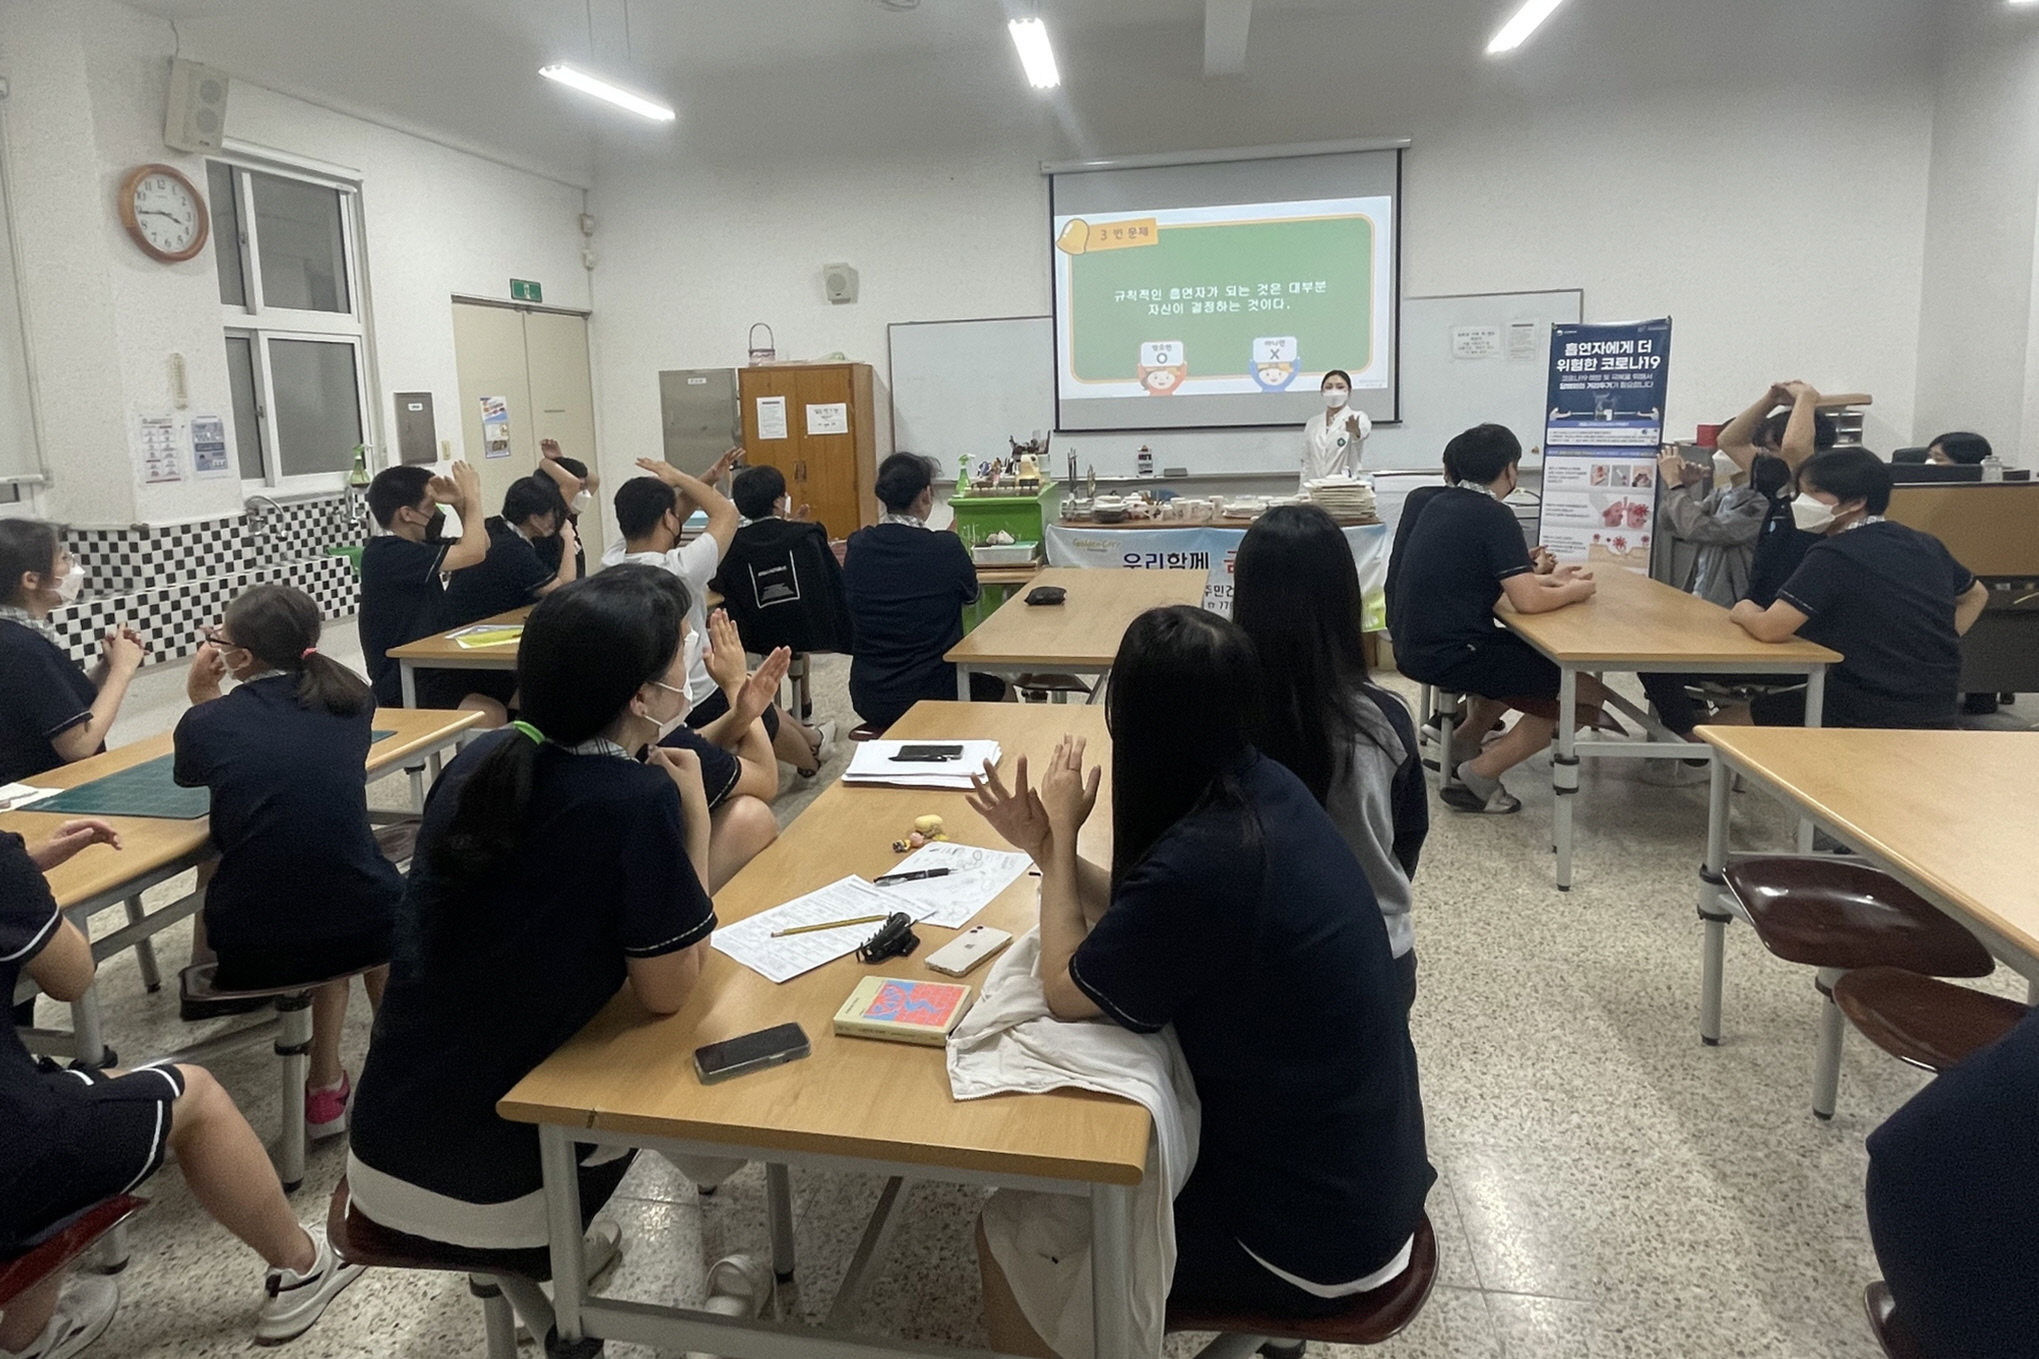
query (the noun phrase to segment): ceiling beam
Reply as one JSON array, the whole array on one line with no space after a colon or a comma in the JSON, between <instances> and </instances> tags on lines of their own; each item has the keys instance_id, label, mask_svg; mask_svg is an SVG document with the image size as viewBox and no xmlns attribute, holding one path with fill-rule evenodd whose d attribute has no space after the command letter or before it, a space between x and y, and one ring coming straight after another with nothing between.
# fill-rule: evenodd
<instances>
[{"instance_id":1,"label":"ceiling beam","mask_svg":"<svg viewBox=\"0 0 2039 1359\"><path fill-rule=\"evenodd\" d=\"M1204 72L1206 77L1243 74L1254 0L1205 0L1205 43Z\"/></svg>"}]
</instances>

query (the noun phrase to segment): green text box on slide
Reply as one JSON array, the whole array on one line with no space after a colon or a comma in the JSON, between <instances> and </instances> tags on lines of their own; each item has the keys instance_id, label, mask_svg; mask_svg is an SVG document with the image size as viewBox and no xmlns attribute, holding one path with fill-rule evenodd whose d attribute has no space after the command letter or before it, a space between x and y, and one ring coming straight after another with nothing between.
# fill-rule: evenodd
<instances>
[{"instance_id":1,"label":"green text box on slide","mask_svg":"<svg viewBox=\"0 0 2039 1359\"><path fill-rule=\"evenodd\" d=\"M1089 252L1070 258L1073 356L1076 379L1086 382L1137 381L1142 343L1176 341L1183 343L1189 377L1245 377L1251 372L1252 342L1261 336L1295 336L1302 372L1338 367L1360 372L1372 362L1374 224L1364 216L1349 216L1251 223L1165 226L1154 246ZM1196 312L1197 303L1226 309ZM1150 295L1121 300L1121 293Z\"/></svg>"}]
</instances>

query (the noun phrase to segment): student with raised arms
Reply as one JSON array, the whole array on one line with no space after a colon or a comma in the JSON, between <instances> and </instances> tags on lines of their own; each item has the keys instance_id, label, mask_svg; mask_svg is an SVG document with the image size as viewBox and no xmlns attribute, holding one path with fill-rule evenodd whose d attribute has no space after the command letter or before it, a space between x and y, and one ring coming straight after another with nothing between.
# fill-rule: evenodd
<instances>
[{"instance_id":1,"label":"student with raised arms","mask_svg":"<svg viewBox=\"0 0 2039 1359\"><path fill-rule=\"evenodd\" d=\"M489 541L481 506L479 474L466 462L455 461L448 476L433 476L427 468L408 465L383 469L372 482L366 495L370 511L383 532L370 539L362 552L359 636L369 679L377 701L386 707L402 703L400 663L387 652L446 629L444 578L477 567L487 556ZM420 670L416 677L417 698L421 707L481 711L491 726L507 721L507 703L514 692L514 677L505 672L470 670ZM453 542L442 539L446 506L460 515L461 536Z\"/></svg>"},{"instance_id":2,"label":"student with raised arms","mask_svg":"<svg viewBox=\"0 0 2039 1359\"><path fill-rule=\"evenodd\" d=\"M1039 973L1051 1013L1066 1021L1104 1019L1143 1034L1172 1023L1202 1102L1201 1144L1194 1173L1174 1204L1177 1255L1172 1295L1199 1304L1301 1317L1334 1313L1406 1270L1430 1184L1416 1062L1386 924L1365 876L1340 831L1300 779L1251 745L1261 706L1261 670L1252 642L1239 627L1202 609L1183 606L1148 611L1131 624L1115 659L1107 700L1113 759L1113 857L1109 868L1082 859L1076 844L1101 783L1080 739L1064 738L1035 787L1022 759L1011 787L988 765L970 803L1042 869ZM996 1350L1040 1355L1053 1353L1028 1317L1025 1296L1039 1272L1021 1247L1012 1274L982 1252L988 1325Z\"/></svg>"}]
</instances>

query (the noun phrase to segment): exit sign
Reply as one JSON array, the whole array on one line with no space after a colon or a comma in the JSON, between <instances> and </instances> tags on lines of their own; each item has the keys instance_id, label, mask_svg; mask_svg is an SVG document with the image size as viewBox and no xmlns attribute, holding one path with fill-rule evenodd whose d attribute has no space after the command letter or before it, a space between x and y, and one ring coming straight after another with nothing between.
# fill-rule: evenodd
<instances>
[{"instance_id":1,"label":"exit sign","mask_svg":"<svg viewBox=\"0 0 2039 1359\"><path fill-rule=\"evenodd\" d=\"M542 302L542 287L539 282L512 278L510 282L510 293L512 300L535 302Z\"/></svg>"}]
</instances>

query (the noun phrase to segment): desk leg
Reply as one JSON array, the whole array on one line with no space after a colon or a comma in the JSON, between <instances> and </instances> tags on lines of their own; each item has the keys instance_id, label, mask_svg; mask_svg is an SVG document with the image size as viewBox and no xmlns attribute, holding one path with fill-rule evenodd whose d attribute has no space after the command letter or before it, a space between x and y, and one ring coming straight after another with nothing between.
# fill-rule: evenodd
<instances>
[{"instance_id":1,"label":"desk leg","mask_svg":"<svg viewBox=\"0 0 2039 1359\"><path fill-rule=\"evenodd\" d=\"M970 678L970 673L965 666L958 664L956 668L957 692L957 701L962 702L970 702L972 698Z\"/></svg>"},{"instance_id":2,"label":"desk leg","mask_svg":"<svg viewBox=\"0 0 2039 1359\"><path fill-rule=\"evenodd\" d=\"M778 1280L782 1283L792 1281L796 1267L794 1229L789 1167L781 1163L766 1163L766 1200L771 1239L772 1264Z\"/></svg>"},{"instance_id":3,"label":"desk leg","mask_svg":"<svg viewBox=\"0 0 2039 1359\"><path fill-rule=\"evenodd\" d=\"M582 1338L581 1310L586 1297L586 1273L577 1157L569 1128L542 1123L539 1128L543 1187L547 1211L554 1290L554 1320L561 1341L575 1342Z\"/></svg>"},{"instance_id":4,"label":"desk leg","mask_svg":"<svg viewBox=\"0 0 2039 1359\"><path fill-rule=\"evenodd\" d=\"M1729 835L1730 801L1733 774L1725 759L1716 750L1711 761L1707 839L1698 892L1698 912L1703 928L1702 985L1700 1024L1702 1043L1711 1047L1720 1043L1725 930L1732 917L1720 906Z\"/></svg>"},{"instance_id":5,"label":"desk leg","mask_svg":"<svg viewBox=\"0 0 2039 1359\"><path fill-rule=\"evenodd\" d=\"M115 1057L104 1045L99 1001L95 981L70 1005L74 1042L74 1061L77 1066L102 1069L112 1065ZM89 946L91 939L90 913L81 910L66 914L67 918L77 927Z\"/></svg>"},{"instance_id":6,"label":"desk leg","mask_svg":"<svg viewBox=\"0 0 2039 1359\"><path fill-rule=\"evenodd\" d=\"M135 944L138 965L147 993L158 993L161 986L161 977L152 939L144 938ZM139 924L146 918L142 900L139 896L127 898L125 905L126 918L131 926Z\"/></svg>"},{"instance_id":7,"label":"desk leg","mask_svg":"<svg viewBox=\"0 0 2039 1359\"><path fill-rule=\"evenodd\" d=\"M1553 756L1554 832L1556 859L1556 885L1560 891L1569 891L1572 884L1572 862L1574 833L1572 800L1579 788L1579 758L1576 753L1577 671L1568 666L1562 669L1557 749Z\"/></svg>"},{"instance_id":8,"label":"desk leg","mask_svg":"<svg viewBox=\"0 0 2039 1359\"><path fill-rule=\"evenodd\" d=\"M400 661L400 680L402 704L405 708L414 709L418 707L414 667L409 660Z\"/></svg>"},{"instance_id":9,"label":"desk leg","mask_svg":"<svg viewBox=\"0 0 2039 1359\"><path fill-rule=\"evenodd\" d=\"M1125 1186L1098 1184L1091 1190L1094 1354L1100 1357L1128 1354L1132 1336L1130 1259L1132 1235L1132 1189Z\"/></svg>"},{"instance_id":10,"label":"desk leg","mask_svg":"<svg viewBox=\"0 0 2039 1359\"><path fill-rule=\"evenodd\" d=\"M408 777L410 792L410 808L413 813L422 814L426 791L425 766L409 766L405 771Z\"/></svg>"},{"instance_id":11,"label":"desk leg","mask_svg":"<svg viewBox=\"0 0 2039 1359\"><path fill-rule=\"evenodd\" d=\"M1807 681L1804 726L1808 728L1819 728L1823 723L1824 693L1827 667L1815 666L1807 673ZM1809 854L1813 851L1815 828L1811 818L1802 816L1798 822L1796 843L1799 854Z\"/></svg>"}]
</instances>

